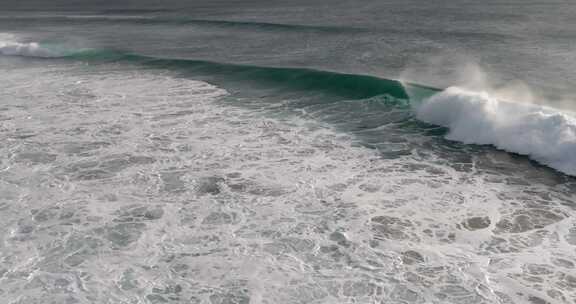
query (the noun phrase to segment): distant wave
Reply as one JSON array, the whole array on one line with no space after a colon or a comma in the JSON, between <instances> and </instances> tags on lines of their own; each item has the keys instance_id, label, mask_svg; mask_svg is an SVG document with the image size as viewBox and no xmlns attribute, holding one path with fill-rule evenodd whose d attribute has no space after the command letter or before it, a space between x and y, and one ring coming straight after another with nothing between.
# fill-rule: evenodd
<instances>
[{"instance_id":1,"label":"distant wave","mask_svg":"<svg viewBox=\"0 0 576 304\"><path fill-rule=\"evenodd\" d=\"M502 41L525 38L507 34L488 32L474 32L458 29L453 29L449 31L435 31L427 29L409 30L386 27L380 28L376 27L371 29L362 27L312 24L303 24L268 22L233 20L207 19L201 19L184 16L167 16L157 15L153 13L163 13L163 10L111 10L110 12L102 11L95 14L60 15L18 15L12 16L6 15L0 16L0 21L6 21L32 23L36 22L44 24L67 25L80 25L91 24L100 25L115 24L138 25L161 25L184 26L193 26L207 28L217 28L237 30L277 32L297 32L331 34L365 34L396 35L400 36L411 35L441 38L449 35L454 37L488 39Z\"/></svg>"},{"instance_id":2,"label":"distant wave","mask_svg":"<svg viewBox=\"0 0 576 304\"><path fill-rule=\"evenodd\" d=\"M569 113L539 105L501 101L485 93L472 92L458 88L450 88L424 101L417 109L417 117L425 122L449 128L449 132L446 136L447 139L461 142L467 144L492 145L509 152L525 155L538 162L570 175L576 175L576 117Z\"/></svg>"},{"instance_id":3,"label":"distant wave","mask_svg":"<svg viewBox=\"0 0 576 304\"><path fill-rule=\"evenodd\" d=\"M73 15L17 16L0 16L0 20L20 21L31 22L37 21L53 23L80 23L84 24L91 23L101 24L120 23L130 24L177 25L192 25L210 27L233 28L240 29L276 31L311 31L339 33L344 32L363 32L369 30L360 28L323 25L314 25L296 24L265 22L249 21L220 20L214 19L198 19L181 16L174 16L170 17L166 16L140 15L103 15Z\"/></svg>"},{"instance_id":4,"label":"distant wave","mask_svg":"<svg viewBox=\"0 0 576 304\"><path fill-rule=\"evenodd\" d=\"M161 9L157 8L155 9L107 9L99 11L100 13L105 14L121 14L140 13L145 14L164 13L173 12L173 10L167 9Z\"/></svg>"}]
</instances>

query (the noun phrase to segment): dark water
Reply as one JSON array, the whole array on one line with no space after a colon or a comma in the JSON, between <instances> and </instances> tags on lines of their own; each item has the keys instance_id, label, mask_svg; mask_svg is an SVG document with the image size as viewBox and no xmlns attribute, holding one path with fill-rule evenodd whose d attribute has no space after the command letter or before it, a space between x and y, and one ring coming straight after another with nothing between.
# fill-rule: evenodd
<instances>
[{"instance_id":1,"label":"dark water","mask_svg":"<svg viewBox=\"0 0 576 304\"><path fill-rule=\"evenodd\" d=\"M23 1L0 4L0 202L0 303L574 303L576 299L576 222L575 218L576 130L572 98L575 79L576 5L567 1L337 1L161 1L90 1Z\"/></svg>"}]
</instances>

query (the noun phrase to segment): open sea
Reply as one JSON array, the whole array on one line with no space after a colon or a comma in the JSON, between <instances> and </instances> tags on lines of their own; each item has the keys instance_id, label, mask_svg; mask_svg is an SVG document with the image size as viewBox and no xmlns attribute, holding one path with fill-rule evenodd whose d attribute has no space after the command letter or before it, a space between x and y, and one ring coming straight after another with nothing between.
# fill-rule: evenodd
<instances>
[{"instance_id":1,"label":"open sea","mask_svg":"<svg viewBox=\"0 0 576 304\"><path fill-rule=\"evenodd\" d=\"M0 304L353 304L575 304L576 298L576 2L572 0L366 0L130 1L94 0L80 1L0 0Z\"/></svg>"}]
</instances>

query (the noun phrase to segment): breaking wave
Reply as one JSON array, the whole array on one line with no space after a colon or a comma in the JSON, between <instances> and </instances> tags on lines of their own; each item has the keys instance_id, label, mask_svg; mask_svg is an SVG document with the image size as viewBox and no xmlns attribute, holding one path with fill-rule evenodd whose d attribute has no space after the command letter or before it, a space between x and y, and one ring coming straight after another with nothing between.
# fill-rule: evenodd
<instances>
[{"instance_id":1,"label":"breaking wave","mask_svg":"<svg viewBox=\"0 0 576 304\"><path fill-rule=\"evenodd\" d=\"M576 117L571 113L539 105L503 101L495 98L486 93L479 93L453 87L435 95L424 101L417 109L417 118L425 122L446 127L450 130L445 138L467 144L491 145L506 151L528 156L538 162L570 175L576 175Z\"/></svg>"},{"instance_id":2,"label":"breaking wave","mask_svg":"<svg viewBox=\"0 0 576 304\"><path fill-rule=\"evenodd\" d=\"M382 95L391 96L398 107L411 103L415 109L415 115L420 121L448 128L447 139L467 144L490 145L509 152L525 155L538 162L570 175L576 175L576 117L570 113L539 105L501 101L485 93L473 92L458 88L449 88L443 91L429 87L366 75L349 74L303 68L253 66L188 59L159 58L113 50L83 49L68 49L54 45L31 42L20 42L13 36L0 34L0 54L5 55L51 58L58 57L84 61L111 61L147 65L155 68L191 70L196 74L215 75L228 79L262 82L299 90L314 90L324 92L351 100L359 100Z\"/></svg>"},{"instance_id":3,"label":"breaking wave","mask_svg":"<svg viewBox=\"0 0 576 304\"><path fill-rule=\"evenodd\" d=\"M37 42L23 42L19 40L17 36L10 34L0 34L0 54L7 56L23 56L27 57L50 58L63 57L79 51L80 50L72 51L67 51L55 45L45 44Z\"/></svg>"},{"instance_id":4,"label":"breaking wave","mask_svg":"<svg viewBox=\"0 0 576 304\"><path fill-rule=\"evenodd\" d=\"M0 41L0 54L4 55L17 56L45 57L57 57L57 55L47 49L42 47L37 43L23 43L12 41Z\"/></svg>"}]
</instances>

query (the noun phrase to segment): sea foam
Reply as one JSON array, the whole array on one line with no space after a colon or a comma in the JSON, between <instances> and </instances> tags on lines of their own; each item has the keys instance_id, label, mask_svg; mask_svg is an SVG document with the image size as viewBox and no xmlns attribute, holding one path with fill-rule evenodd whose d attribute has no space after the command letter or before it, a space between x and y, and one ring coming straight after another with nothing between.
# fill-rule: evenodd
<instances>
[{"instance_id":1,"label":"sea foam","mask_svg":"<svg viewBox=\"0 0 576 304\"><path fill-rule=\"evenodd\" d=\"M40 43L34 42L20 42L15 35L7 34L0 34L0 54L7 56L15 56L38 57L59 57L64 55L57 51L41 45Z\"/></svg>"},{"instance_id":2,"label":"sea foam","mask_svg":"<svg viewBox=\"0 0 576 304\"><path fill-rule=\"evenodd\" d=\"M498 99L488 94L469 91L460 88L452 87L425 100L417 109L417 117L424 122L447 127L450 132L446 135L446 139L462 142L468 144L493 145L505 151L526 155L538 162L570 175L576 175L576 117L571 113L539 105L504 101Z\"/></svg>"}]
</instances>

